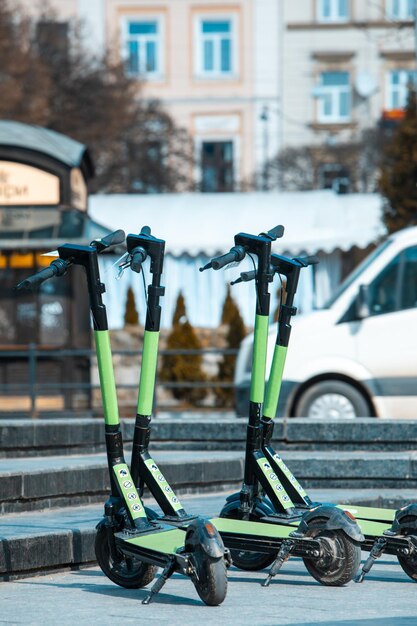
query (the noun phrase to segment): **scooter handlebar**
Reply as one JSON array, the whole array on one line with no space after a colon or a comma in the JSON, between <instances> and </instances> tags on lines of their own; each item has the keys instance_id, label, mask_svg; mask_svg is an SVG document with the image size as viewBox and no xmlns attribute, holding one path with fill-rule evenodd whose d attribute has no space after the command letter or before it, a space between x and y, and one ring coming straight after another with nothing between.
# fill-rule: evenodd
<instances>
[{"instance_id":1,"label":"scooter handlebar","mask_svg":"<svg viewBox=\"0 0 417 626\"><path fill-rule=\"evenodd\" d=\"M282 238L284 234L284 226L282 225L277 225L277 226L273 228L265 233L261 233L261 235L265 236L273 241L274 241L279 238Z\"/></svg>"},{"instance_id":2,"label":"scooter handlebar","mask_svg":"<svg viewBox=\"0 0 417 626\"><path fill-rule=\"evenodd\" d=\"M245 247L238 245L232 247L228 253L213 258L208 264L201 268L200 267L200 272L210 268L217 270L222 268L231 263L238 262L238 263L242 261L246 255Z\"/></svg>"},{"instance_id":3,"label":"scooter handlebar","mask_svg":"<svg viewBox=\"0 0 417 626\"><path fill-rule=\"evenodd\" d=\"M143 262L147 259L147 254L146 250L142 247L138 246L131 251L131 258L130 267L135 273L140 273Z\"/></svg>"},{"instance_id":4,"label":"scooter handlebar","mask_svg":"<svg viewBox=\"0 0 417 626\"><path fill-rule=\"evenodd\" d=\"M61 259L57 259L52 262L50 266L41 270L33 275L28 277L15 286L15 290L32 289L38 286L47 280L55 276L61 276L65 273L67 269L71 264L70 262Z\"/></svg>"},{"instance_id":5,"label":"scooter handlebar","mask_svg":"<svg viewBox=\"0 0 417 626\"><path fill-rule=\"evenodd\" d=\"M124 242L125 238L125 234L123 230L119 229L100 239L93 240L89 245L95 248L99 254L100 253L111 246L119 244Z\"/></svg>"},{"instance_id":6,"label":"scooter handlebar","mask_svg":"<svg viewBox=\"0 0 417 626\"><path fill-rule=\"evenodd\" d=\"M306 267L310 265L314 265L319 263L319 258L315 255L309 255L311 256L301 257L297 257L292 260L298 262L304 267Z\"/></svg>"}]
</instances>

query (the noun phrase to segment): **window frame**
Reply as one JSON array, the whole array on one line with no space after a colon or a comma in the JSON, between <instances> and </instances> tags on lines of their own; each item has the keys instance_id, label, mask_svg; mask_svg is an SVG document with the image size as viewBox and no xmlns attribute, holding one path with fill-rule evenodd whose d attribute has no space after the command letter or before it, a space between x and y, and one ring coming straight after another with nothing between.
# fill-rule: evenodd
<instances>
[{"instance_id":1,"label":"window frame","mask_svg":"<svg viewBox=\"0 0 417 626\"><path fill-rule=\"evenodd\" d=\"M388 70L386 74L386 84L385 107L386 110L393 110L402 109L406 106L407 98L407 86L409 82L409 75L414 73L414 85L417 86L417 71L413 69L408 69L403 67L401 68L396 68ZM392 81L392 76L394 72L400 72L400 81L398 85L394 85ZM398 92L399 96L398 99L401 100L404 95L403 102L399 102L398 106L393 106L393 96L394 92ZM401 76L404 76L407 75L407 81L401 80Z\"/></svg>"},{"instance_id":2,"label":"window frame","mask_svg":"<svg viewBox=\"0 0 417 626\"><path fill-rule=\"evenodd\" d=\"M339 124L352 122L352 96L351 73L347 70L330 71L324 70L319 72L319 80L320 82L318 86L319 92L317 107L317 121L320 123ZM338 85L330 86L321 84L322 79L322 75L328 73L334 73L347 74L348 78L348 85ZM333 112L335 108L338 112L340 109L340 96L343 92L345 90L349 98L349 105L348 114L345 116ZM331 98L331 104L332 114L328 115L324 112L325 106L325 98L326 96Z\"/></svg>"},{"instance_id":3,"label":"window frame","mask_svg":"<svg viewBox=\"0 0 417 626\"><path fill-rule=\"evenodd\" d=\"M339 4L339 0L330 0L330 16L324 16L324 0L317 0L316 5L316 18L318 22L323 23L344 23L349 22L351 18L350 13L350 4L349 0L347 0L347 12L346 16L341 16L338 12Z\"/></svg>"},{"instance_id":4,"label":"window frame","mask_svg":"<svg viewBox=\"0 0 417 626\"><path fill-rule=\"evenodd\" d=\"M239 72L238 57L238 15L233 13L220 13L212 14L200 13L194 17L194 78L201 80L232 80L237 78ZM202 29L204 21L215 22L230 22L230 57L231 69L228 71L222 71L219 62L217 67L212 70L208 71L204 69L204 64L203 43L204 39ZM215 53L219 60L221 59L220 55Z\"/></svg>"},{"instance_id":5,"label":"window frame","mask_svg":"<svg viewBox=\"0 0 417 626\"><path fill-rule=\"evenodd\" d=\"M233 185L234 191L239 191L240 187L241 163L241 140L239 135L223 135L220 133L215 133L211 134L199 134L194 137L194 153L195 157L194 178L198 186L201 185L203 172L202 167L202 147L205 142L215 143L220 142L231 142L233 146L233 160L232 164L233 170Z\"/></svg>"},{"instance_id":6,"label":"window frame","mask_svg":"<svg viewBox=\"0 0 417 626\"><path fill-rule=\"evenodd\" d=\"M165 74L165 16L162 14L132 14L124 15L122 19L121 38L121 56L125 63L125 71L128 76L139 79L143 78L150 81L156 82L164 80ZM157 26L157 32L153 37L148 39L155 41L156 52L155 56L156 64L156 69L152 71L142 71L140 65L138 73L130 71L128 67L129 56L128 42L133 36L129 32L129 24L133 22L140 23L146 23L155 22ZM140 47L146 46L146 41L140 46L140 40L143 36L145 41L148 35L136 35L136 40Z\"/></svg>"},{"instance_id":7,"label":"window frame","mask_svg":"<svg viewBox=\"0 0 417 626\"><path fill-rule=\"evenodd\" d=\"M414 19L414 14L409 14L408 11L409 0L387 0L386 9L386 18L390 20L394 20L405 21ZM399 2L399 10L398 15L394 15L394 6L395 6L394 2Z\"/></svg>"}]
</instances>

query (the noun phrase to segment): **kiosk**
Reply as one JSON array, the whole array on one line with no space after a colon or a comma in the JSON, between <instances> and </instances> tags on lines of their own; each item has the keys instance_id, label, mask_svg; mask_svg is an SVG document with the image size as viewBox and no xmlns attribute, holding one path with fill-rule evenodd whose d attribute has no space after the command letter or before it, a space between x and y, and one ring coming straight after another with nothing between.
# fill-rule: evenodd
<instances>
[{"instance_id":1,"label":"kiosk","mask_svg":"<svg viewBox=\"0 0 417 626\"><path fill-rule=\"evenodd\" d=\"M77 271L61 280L51 280L44 284L36 295L14 292L13 287L29 273L34 273L51 262L50 258L40 256L45 252L55 249L61 242L87 243L103 232L87 217L88 183L93 174L93 165L87 148L78 142L51 130L10 121L0 121L0 401L1 411L37 414L44 411L89 409L90 405L90 329L88 325L88 303Z\"/></svg>"}]
</instances>

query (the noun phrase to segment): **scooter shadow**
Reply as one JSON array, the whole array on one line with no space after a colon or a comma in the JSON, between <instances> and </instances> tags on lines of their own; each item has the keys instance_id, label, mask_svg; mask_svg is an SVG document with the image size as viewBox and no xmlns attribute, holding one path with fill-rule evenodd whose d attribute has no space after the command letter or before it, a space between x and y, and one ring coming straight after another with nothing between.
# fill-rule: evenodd
<instances>
[{"instance_id":1,"label":"scooter shadow","mask_svg":"<svg viewBox=\"0 0 417 626\"><path fill-rule=\"evenodd\" d=\"M141 603L144 598L148 596L151 586L144 589L125 589L116 585L112 586L104 585L95 582L89 583L80 583L36 582L37 585L45 587L52 587L58 589L78 589L84 592L107 596L113 598L131 599ZM203 600L184 597L160 591L152 600L152 604L171 604L189 606L203 606ZM84 570L72 571L72 575L85 575ZM184 577L173 575L170 580L180 579ZM101 574L99 572L92 572L87 575ZM22 581L19 581L20 584L33 584ZM191 582L184 578L184 580L193 586Z\"/></svg>"}]
</instances>

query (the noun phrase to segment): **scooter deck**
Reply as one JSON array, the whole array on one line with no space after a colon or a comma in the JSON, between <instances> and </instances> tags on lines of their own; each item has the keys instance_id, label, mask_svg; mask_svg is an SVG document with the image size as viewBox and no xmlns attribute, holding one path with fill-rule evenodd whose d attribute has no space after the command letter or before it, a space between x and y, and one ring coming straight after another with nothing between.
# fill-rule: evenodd
<instances>
[{"instance_id":1,"label":"scooter deck","mask_svg":"<svg viewBox=\"0 0 417 626\"><path fill-rule=\"evenodd\" d=\"M290 534L299 524L299 520L289 522L287 523L278 521L271 523L266 523L261 521L252 521L224 518L211 518L211 521L220 533L226 532L229 533L240 533L248 535L256 535L260 537L267 537L272 540L275 539L284 539L288 538ZM357 522L366 538L372 538L376 536L381 536L391 525L390 523L376 522L372 520L365 520L358 518ZM338 507L343 509L343 506Z\"/></svg>"},{"instance_id":2,"label":"scooter deck","mask_svg":"<svg viewBox=\"0 0 417 626\"><path fill-rule=\"evenodd\" d=\"M135 537L129 538L123 537L123 542L136 547L149 550L156 551L170 555L177 553L179 549L184 547L184 542L185 534L184 530L170 527L167 527L151 533Z\"/></svg>"},{"instance_id":3,"label":"scooter deck","mask_svg":"<svg viewBox=\"0 0 417 626\"><path fill-rule=\"evenodd\" d=\"M360 506L344 504L338 504L338 507L346 511L350 512L353 516L359 520L365 520L379 522L388 524L390 527L394 520L396 511L395 509L380 508Z\"/></svg>"},{"instance_id":4,"label":"scooter deck","mask_svg":"<svg viewBox=\"0 0 417 626\"><path fill-rule=\"evenodd\" d=\"M223 518L211 518L211 522L215 525L221 536L226 547L230 549L275 554L279 551L284 541L297 526L298 524L284 525L242 520ZM291 553L295 556L307 557L314 555L318 548L316 539L307 537L295 542Z\"/></svg>"}]
</instances>

